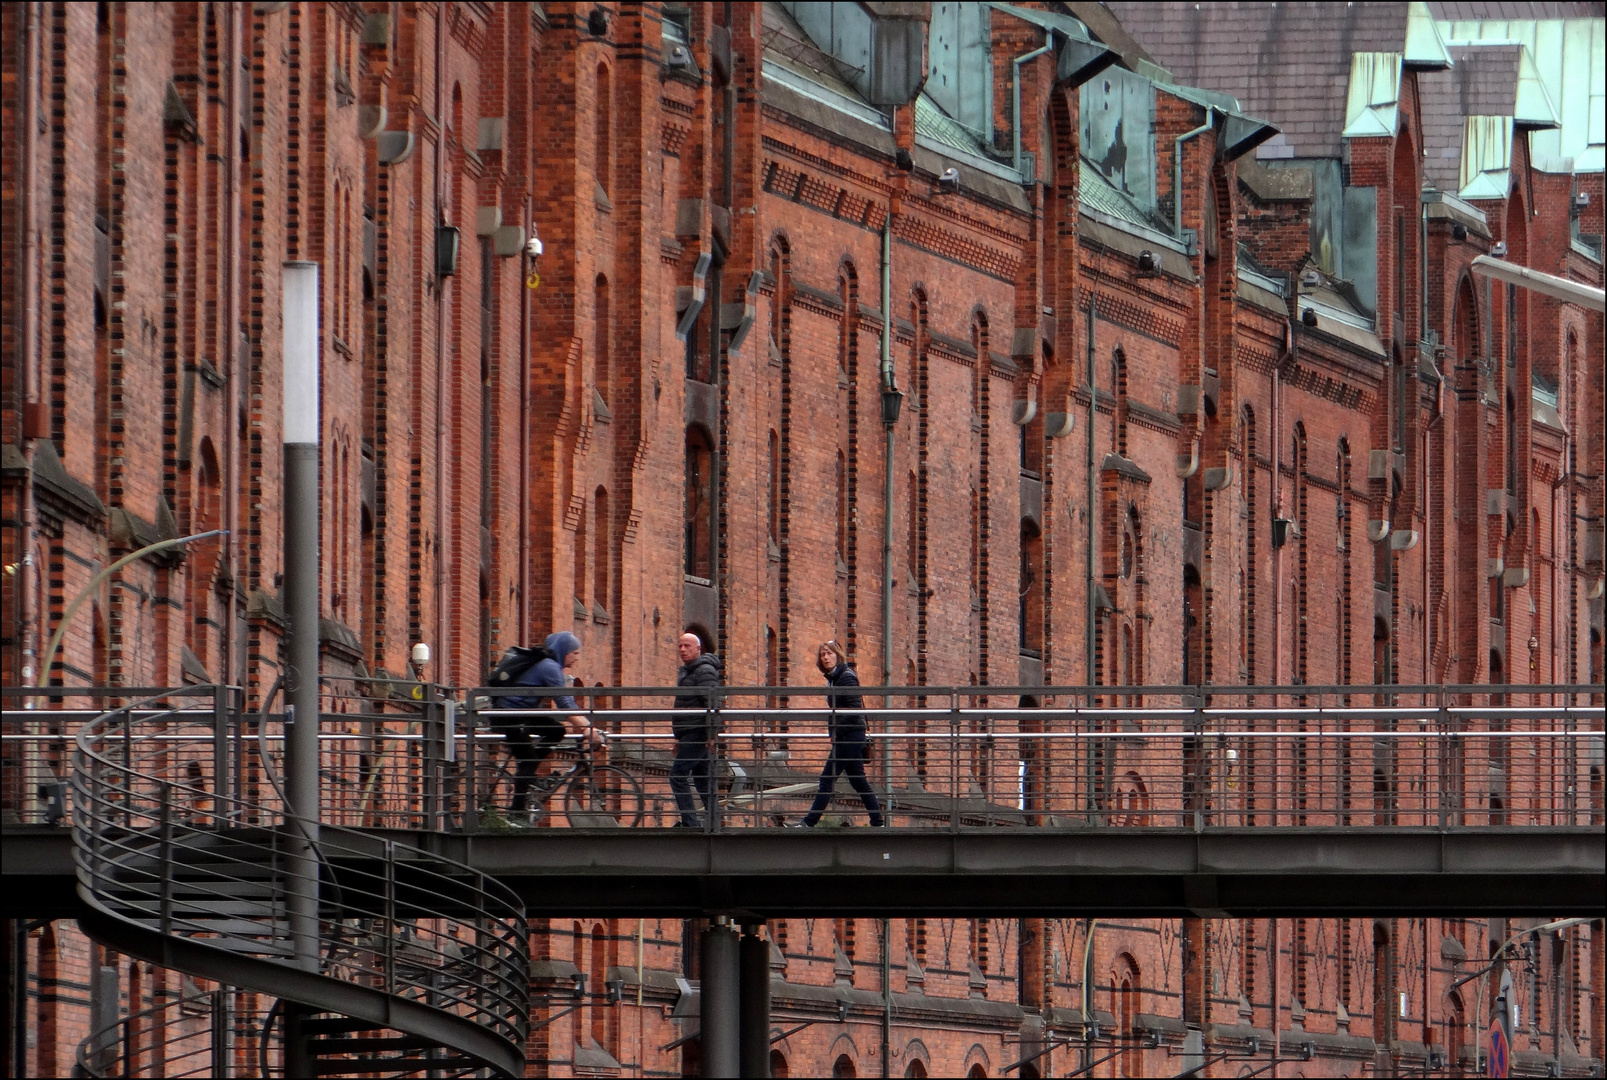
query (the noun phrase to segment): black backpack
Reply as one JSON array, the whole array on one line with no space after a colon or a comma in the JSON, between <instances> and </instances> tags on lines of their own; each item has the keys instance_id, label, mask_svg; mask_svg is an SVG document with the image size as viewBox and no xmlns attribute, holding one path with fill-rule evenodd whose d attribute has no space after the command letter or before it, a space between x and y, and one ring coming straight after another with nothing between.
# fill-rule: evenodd
<instances>
[{"instance_id":1,"label":"black backpack","mask_svg":"<svg viewBox=\"0 0 1607 1080\"><path fill-rule=\"evenodd\" d=\"M545 659L556 659L551 651L544 647L525 647L516 645L509 648L501 659L488 674L485 681L486 686L496 688L509 687L519 685L519 680L532 668ZM493 700L493 708L507 699L499 697Z\"/></svg>"}]
</instances>

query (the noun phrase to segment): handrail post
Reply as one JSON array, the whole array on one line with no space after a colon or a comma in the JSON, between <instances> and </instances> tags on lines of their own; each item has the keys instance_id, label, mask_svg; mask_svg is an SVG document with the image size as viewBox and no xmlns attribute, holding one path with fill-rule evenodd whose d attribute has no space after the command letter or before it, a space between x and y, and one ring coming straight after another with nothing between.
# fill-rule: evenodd
<instances>
[{"instance_id":1,"label":"handrail post","mask_svg":"<svg viewBox=\"0 0 1607 1080\"><path fill-rule=\"evenodd\" d=\"M951 817L950 827L952 832L959 832L961 818L961 811L959 779L960 775L959 760L960 755L959 736L960 729L959 696L957 691L951 689L950 695L951 701L949 716L949 766Z\"/></svg>"},{"instance_id":2,"label":"handrail post","mask_svg":"<svg viewBox=\"0 0 1607 1080\"><path fill-rule=\"evenodd\" d=\"M229 704L227 690L221 683L212 686L213 766L214 808L213 823L215 828L222 829L229 814L227 809L232 794L229 773Z\"/></svg>"},{"instance_id":3,"label":"handrail post","mask_svg":"<svg viewBox=\"0 0 1607 1080\"><path fill-rule=\"evenodd\" d=\"M383 897L385 986L387 993L395 994L395 937L397 932L395 862L394 841L386 840L384 846L384 893Z\"/></svg>"},{"instance_id":4,"label":"handrail post","mask_svg":"<svg viewBox=\"0 0 1607 1080\"><path fill-rule=\"evenodd\" d=\"M229 1028L227 1010L227 990L220 988L211 992L211 1067L213 1077L225 1078L229 1076Z\"/></svg>"},{"instance_id":5,"label":"handrail post","mask_svg":"<svg viewBox=\"0 0 1607 1080\"><path fill-rule=\"evenodd\" d=\"M159 915L161 930L164 936L171 934L172 908L172 876L170 869L172 852L171 784L163 781L160 788L159 834L159 855L158 870L160 874Z\"/></svg>"},{"instance_id":6,"label":"handrail post","mask_svg":"<svg viewBox=\"0 0 1607 1080\"><path fill-rule=\"evenodd\" d=\"M723 823L721 810L720 787L724 746L720 733L722 724L721 717L721 695L717 688L709 690L709 744L711 749L707 780L707 799L705 804L710 832L717 834L721 832ZM697 796L694 783L693 798Z\"/></svg>"},{"instance_id":7,"label":"handrail post","mask_svg":"<svg viewBox=\"0 0 1607 1080\"><path fill-rule=\"evenodd\" d=\"M469 695L466 702L464 721L465 744L462 767L466 781L465 807L462 816L462 831L473 834L478 831L481 810L480 783L478 768L477 738L479 715L474 695Z\"/></svg>"}]
</instances>

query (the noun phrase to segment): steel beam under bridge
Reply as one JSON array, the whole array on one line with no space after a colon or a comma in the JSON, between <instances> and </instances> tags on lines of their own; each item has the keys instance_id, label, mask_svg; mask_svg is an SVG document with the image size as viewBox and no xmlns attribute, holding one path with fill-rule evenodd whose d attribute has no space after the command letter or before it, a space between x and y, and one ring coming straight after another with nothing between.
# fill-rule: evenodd
<instances>
[{"instance_id":1,"label":"steel beam under bridge","mask_svg":"<svg viewBox=\"0 0 1607 1080\"><path fill-rule=\"evenodd\" d=\"M679 917L724 914L764 917L915 916L1426 916L1466 917L1539 912L1557 915L1592 915L1607 907L1607 838L1601 826L1435 827L1331 827L928 830L886 829L750 830L714 835L675 831L544 829L512 834L466 836L401 830L372 832L377 853L385 840L435 851L502 879L522 896L532 917L578 914L620 917ZM8 917L72 917L76 909L70 832L66 830L6 830L2 912Z\"/></svg>"},{"instance_id":2,"label":"steel beam under bridge","mask_svg":"<svg viewBox=\"0 0 1607 1080\"><path fill-rule=\"evenodd\" d=\"M954 832L889 829L746 830L718 835L662 831L541 829L515 835L431 837L441 853L494 875L521 894L532 916L580 914L622 917L664 917L724 914L762 917L871 916L1310 916L1414 915L1471 916L1533 912L1590 915L1607 907L1607 838L1600 826L1470 828L1330 827L961 830Z\"/></svg>"}]
</instances>

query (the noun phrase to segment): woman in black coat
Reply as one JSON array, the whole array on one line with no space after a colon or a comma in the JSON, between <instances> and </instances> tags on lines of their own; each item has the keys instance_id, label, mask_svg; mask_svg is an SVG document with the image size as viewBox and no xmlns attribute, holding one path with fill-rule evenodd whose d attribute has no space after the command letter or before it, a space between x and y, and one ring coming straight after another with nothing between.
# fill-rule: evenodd
<instances>
[{"instance_id":1,"label":"woman in black coat","mask_svg":"<svg viewBox=\"0 0 1607 1080\"><path fill-rule=\"evenodd\" d=\"M801 823L807 827L814 827L829 804L838 775L845 775L864 803L872 826L881 826L884 822L879 803L865 773L868 745L862 698L858 693L839 693L830 696L832 708L830 723L831 751L820 776L818 793L810 811ZM839 688L860 686L857 674L848 665L841 646L833 640L823 643L818 650L817 665L831 686Z\"/></svg>"}]
</instances>

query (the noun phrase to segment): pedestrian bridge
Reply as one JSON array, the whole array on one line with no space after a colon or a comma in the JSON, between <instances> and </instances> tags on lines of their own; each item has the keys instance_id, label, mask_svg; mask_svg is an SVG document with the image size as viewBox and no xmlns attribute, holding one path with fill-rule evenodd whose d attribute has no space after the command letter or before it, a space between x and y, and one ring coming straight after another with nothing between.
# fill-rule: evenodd
<instances>
[{"instance_id":1,"label":"pedestrian bridge","mask_svg":"<svg viewBox=\"0 0 1607 1080\"><path fill-rule=\"evenodd\" d=\"M562 779L531 820L511 816L506 724L530 713L491 709L493 691L332 682L321 724L321 821L343 829L342 851L326 860L326 877L379 860L446 859L508 885L533 915L802 917L951 915L1306 916L1596 912L1605 905L1602 696L1580 687L1130 688L867 688L868 775L889 823L872 829L862 800L841 781L817 829L792 828L814 800L832 709L819 690L723 688L710 703L714 787L708 804L691 792L699 828L682 828L668 773L674 750L668 688L575 689L604 739L601 749L560 748L548 762ZM286 828L273 779L283 737L283 716L241 711L236 689L196 686L131 700L139 691L76 691L25 701L9 690L5 718L5 861L7 911L20 916L69 915L77 903L67 787L73 738L90 719L115 711L86 760L164 777L171 814L191 826L249 838ZM151 827L130 810L126 830Z\"/></svg>"}]
</instances>

